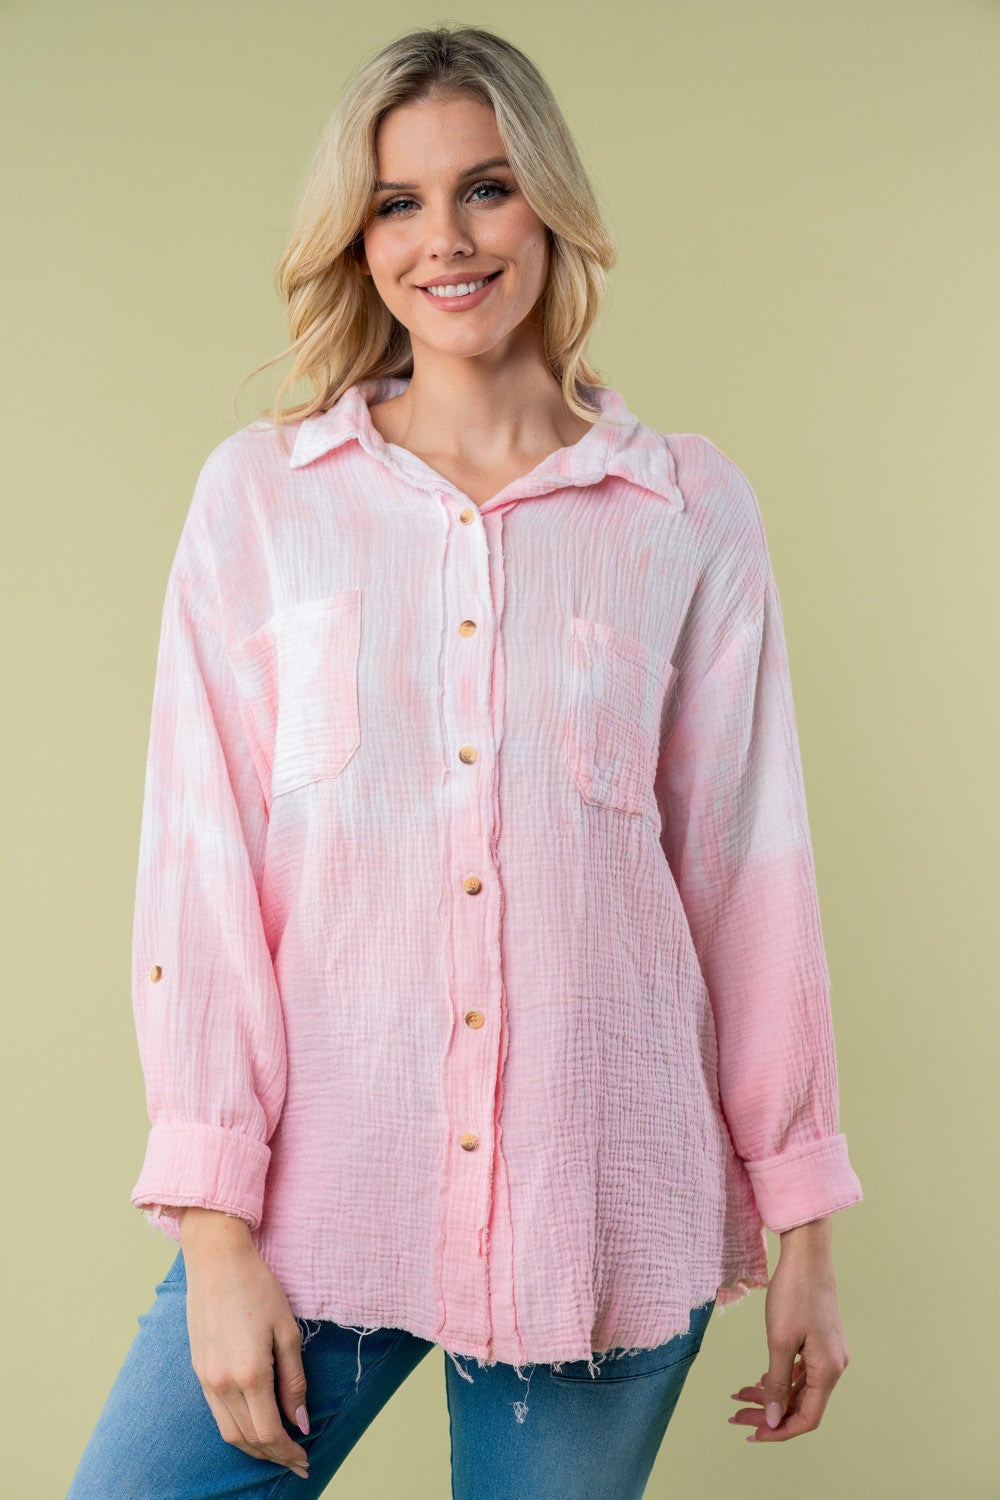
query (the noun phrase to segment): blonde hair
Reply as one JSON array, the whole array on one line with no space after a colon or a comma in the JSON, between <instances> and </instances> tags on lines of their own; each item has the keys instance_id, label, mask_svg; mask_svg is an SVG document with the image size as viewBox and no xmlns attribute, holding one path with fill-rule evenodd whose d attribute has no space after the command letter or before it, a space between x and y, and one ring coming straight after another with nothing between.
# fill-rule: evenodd
<instances>
[{"instance_id":1,"label":"blonde hair","mask_svg":"<svg viewBox=\"0 0 1000 1500\"><path fill-rule=\"evenodd\" d=\"M362 65L347 83L321 131L275 274L275 285L287 307L290 345L248 374L239 386L291 353L295 361L264 414L281 433L285 421L303 418L330 407L349 386L363 379L413 375L412 348L408 330L390 313L369 276L364 276L357 261L377 175L376 130L391 108L418 99L467 92L491 106L515 177L529 204L548 228L550 263L541 305L544 352L571 411L588 421L600 414L586 389L606 386L584 354L589 334L600 309L616 249L601 217L594 189L550 86L530 59L508 40L478 27L443 24L400 35ZM281 410L281 399L301 377L314 386L314 398Z\"/></svg>"}]
</instances>

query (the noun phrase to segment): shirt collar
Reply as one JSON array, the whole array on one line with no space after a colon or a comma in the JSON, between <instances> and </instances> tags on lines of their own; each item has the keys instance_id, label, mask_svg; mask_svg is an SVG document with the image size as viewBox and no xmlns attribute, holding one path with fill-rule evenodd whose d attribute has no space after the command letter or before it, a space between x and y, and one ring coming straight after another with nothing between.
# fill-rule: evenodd
<instances>
[{"instance_id":1,"label":"shirt collar","mask_svg":"<svg viewBox=\"0 0 1000 1500\"><path fill-rule=\"evenodd\" d=\"M635 418L618 392L600 386L592 391L601 415L581 440L548 456L532 473L510 487L513 493L533 494L565 485L594 485L611 473L671 502L678 511L684 509L684 499L677 481L675 461L664 436ZM370 420L369 405L404 392L410 377L384 376L362 380L347 388L333 406L300 422L288 463L292 469L305 466L350 440L356 440L372 456L411 481L429 488L440 481L426 463L399 446L386 443Z\"/></svg>"}]
</instances>

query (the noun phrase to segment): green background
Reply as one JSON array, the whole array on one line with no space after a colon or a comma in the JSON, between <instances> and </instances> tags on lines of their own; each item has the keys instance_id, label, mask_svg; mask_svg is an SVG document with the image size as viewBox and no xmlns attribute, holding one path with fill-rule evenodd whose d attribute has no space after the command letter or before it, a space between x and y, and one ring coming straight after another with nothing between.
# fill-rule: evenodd
<instances>
[{"instance_id":1,"label":"green background","mask_svg":"<svg viewBox=\"0 0 1000 1500\"><path fill-rule=\"evenodd\" d=\"M968 0L700 0L696 3L508 4L443 13L419 4L199 3L42 3L0 5L0 93L4 146L2 257L5 685L3 1028L3 1500L62 1496L153 1289L177 1249L128 1205L148 1129L128 991L133 888L157 634L166 576L200 464L216 442L263 411L280 374L276 366L231 398L238 380L285 344L284 314L270 281L304 167L328 108L362 56L405 30L447 18L497 28L531 55L552 83L595 179L621 256L591 349L597 366L641 418L665 432L704 432L746 472L760 498L786 622L833 997L844 1129L866 1201L834 1217L834 1255L851 1362L814 1434L757 1451L728 1423L731 1392L767 1368L762 1292L714 1319L652 1473L648 1496L983 1498L1000 1494L989 1352L995 1347L997 978L988 938L996 919L998 232L1000 6ZM344 1497L449 1494L443 1353L433 1352L377 1418L330 1487Z\"/></svg>"}]
</instances>

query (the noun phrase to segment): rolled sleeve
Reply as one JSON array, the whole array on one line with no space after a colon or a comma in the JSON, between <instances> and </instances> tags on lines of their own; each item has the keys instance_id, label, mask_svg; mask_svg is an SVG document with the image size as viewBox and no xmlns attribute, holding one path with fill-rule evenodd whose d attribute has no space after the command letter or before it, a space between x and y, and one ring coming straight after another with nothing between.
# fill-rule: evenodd
<instances>
[{"instance_id":1,"label":"rolled sleeve","mask_svg":"<svg viewBox=\"0 0 1000 1500\"><path fill-rule=\"evenodd\" d=\"M176 1237L171 1207L202 1206L240 1214L256 1229L263 1215L270 1140L283 1108L286 1083L286 1050L281 1001L261 913L258 879L266 831L266 803L246 738L237 685L221 633L183 588L176 559L164 603L154 690L140 838L132 950L133 1009L151 1127L140 1175L130 1195L133 1207L155 1209L153 1220Z\"/></svg>"}]
</instances>

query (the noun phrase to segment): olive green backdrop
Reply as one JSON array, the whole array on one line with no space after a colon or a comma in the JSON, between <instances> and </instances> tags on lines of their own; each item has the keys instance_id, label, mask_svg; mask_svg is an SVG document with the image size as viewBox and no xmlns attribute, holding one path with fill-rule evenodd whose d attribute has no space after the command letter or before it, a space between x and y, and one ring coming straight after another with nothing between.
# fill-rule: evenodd
<instances>
[{"instance_id":1,"label":"olive green backdrop","mask_svg":"<svg viewBox=\"0 0 1000 1500\"><path fill-rule=\"evenodd\" d=\"M715 1318L653 1472L648 1496L982 1499L1000 1494L989 1352L997 1346L996 962L987 940L996 918L997 777L998 331L1000 5L963 0L721 0L481 5L454 12L385 0L370 13L341 3L35 1L0 5L0 94L4 147L2 266L4 727L3 1152L3 1500L59 1500L173 1247L128 1205L148 1129L129 996L132 897L156 645L165 579L198 468L212 446L263 410L279 374L272 369L231 402L237 380L284 344L283 315L270 279L302 172L326 111L361 56L406 29L448 18L497 27L531 54L551 80L597 182L621 255L592 351L605 376L654 427L708 434L749 476L761 501L785 614L833 994L844 1128L866 1201L836 1216L833 1245L851 1361L817 1432L758 1453L728 1421L731 1392L766 1369L763 1292ZM377 1418L330 1488L343 1497L450 1494L443 1354L433 1353Z\"/></svg>"}]
</instances>

